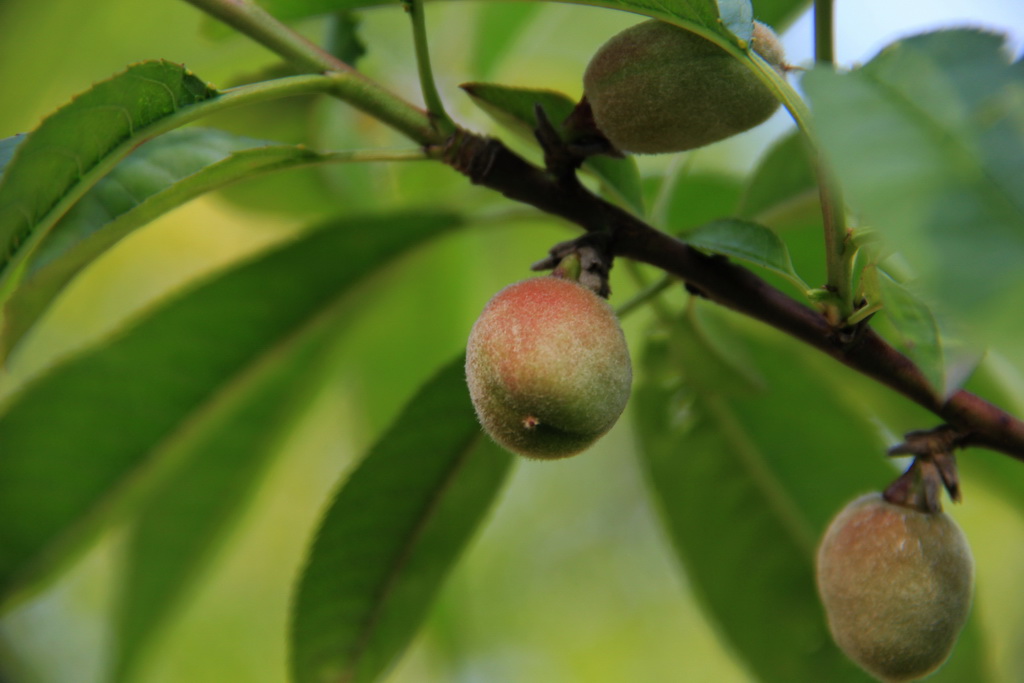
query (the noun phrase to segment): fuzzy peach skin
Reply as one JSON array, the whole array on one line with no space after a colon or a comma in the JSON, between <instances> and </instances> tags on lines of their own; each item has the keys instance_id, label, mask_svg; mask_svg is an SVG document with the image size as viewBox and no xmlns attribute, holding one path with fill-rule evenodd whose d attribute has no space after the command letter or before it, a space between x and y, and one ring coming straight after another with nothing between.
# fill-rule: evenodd
<instances>
[{"instance_id":1,"label":"fuzzy peach skin","mask_svg":"<svg viewBox=\"0 0 1024 683\"><path fill-rule=\"evenodd\" d=\"M482 426L495 441L512 451L529 457L549 459L571 456L585 449L613 426L627 404L632 378L630 359L625 340L615 315L608 303L590 290L570 280L547 276L529 279L506 287L492 298L473 327L467 345L466 373L470 394Z\"/></svg>"},{"instance_id":2,"label":"fuzzy peach skin","mask_svg":"<svg viewBox=\"0 0 1024 683\"><path fill-rule=\"evenodd\" d=\"M943 513L927 513L887 502L877 493L856 498L832 521L819 547L817 573L819 590L836 644L855 662L881 681L909 681L924 677L939 667L948 657L967 618L972 600L974 564L965 536L953 520Z\"/></svg>"},{"instance_id":3,"label":"fuzzy peach skin","mask_svg":"<svg viewBox=\"0 0 1024 683\"><path fill-rule=\"evenodd\" d=\"M584 90L598 128L619 150L649 154L679 152L707 145L747 130L767 120L779 108L779 101L748 67L702 36L665 22L650 20L633 26L614 36L597 51L589 63L583 78ZM751 47L783 74L783 49L771 28L755 21Z\"/></svg>"}]
</instances>

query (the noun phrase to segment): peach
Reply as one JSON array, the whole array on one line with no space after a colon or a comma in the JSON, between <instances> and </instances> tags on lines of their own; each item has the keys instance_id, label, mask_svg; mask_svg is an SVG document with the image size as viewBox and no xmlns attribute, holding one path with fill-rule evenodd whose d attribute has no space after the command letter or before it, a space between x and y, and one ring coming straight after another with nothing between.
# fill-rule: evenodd
<instances>
[{"instance_id":1,"label":"peach","mask_svg":"<svg viewBox=\"0 0 1024 683\"><path fill-rule=\"evenodd\" d=\"M819 547L817 567L818 586L833 637L840 648L863 669L883 681L911 681L928 675L947 659L969 614L973 588L973 559L965 537L955 522L943 513L924 512L885 501L880 494L869 494L852 501L831 523Z\"/></svg>"},{"instance_id":2,"label":"peach","mask_svg":"<svg viewBox=\"0 0 1024 683\"><path fill-rule=\"evenodd\" d=\"M695 33L664 22L649 19L614 36L595 53L584 74L584 93L590 105L596 125L613 145L623 151L652 154L683 151L707 145L747 130L763 122L777 110L779 101L748 67L713 43ZM772 29L755 21L752 48L784 74L782 49Z\"/></svg>"},{"instance_id":3,"label":"peach","mask_svg":"<svg viewBox=\"0 0 1024 683\"><path fill-rule=\"evenodd\" d=\"M491 299L472 328L467 347L466 372L470 395L483 428L495 441L511 451L533 458L553 459L569 456L584 450L613 426L627 403L632 379L630 359L625 339L613 310L603 298L573 280L550 276L529 279L506 287Z\"/></svg>"}]
</instances>

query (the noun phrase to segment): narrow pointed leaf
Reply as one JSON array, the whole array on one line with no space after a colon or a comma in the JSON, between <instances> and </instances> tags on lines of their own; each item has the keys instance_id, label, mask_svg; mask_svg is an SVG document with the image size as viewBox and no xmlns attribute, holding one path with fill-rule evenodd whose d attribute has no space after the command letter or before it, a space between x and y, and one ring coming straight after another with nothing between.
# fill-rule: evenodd
<instances>
[{"instance_id":1,"label":"narrow pointed leaf","mask_svg":"<svg viewBox=\"0 0 1024 683\"><path fill-rule=\"evenodd\" d=\"M459 224L457 215L421 212L346 219L329 224L237 267L207 279L157 307L114 338L61 363L7 399L0 420L0 548L0 599L49 571L123 503L159 481L174 464L153 455L215 407L222 393L267 353L333 304L349 287L398 254Z\"/></svg>"},{"instance_id":2,"label":"narrow pointed leaf","mask_svg":"<svg viewBox=\"0 0 1024 683\"><path fill-rule=\"evenodd\" d=\"M788 280L801 291L806 291L808 287L795 271L786 245L773 231L756 223L735 219L724 219L703 225L684 235L685 241L694 247L714 253L737 258L766 269Z\"/></svg>"},{"instance_id":3,"label":"narrow pointed leaf","mask_svg":"<svg viewBox=\"0 0 1024 683\"><path fill-rule=\"evenodd\" d=\"M522 88L482 83L468 83L461 86L471 97L472 101L497 121L527 141L537 142L534 134L537 124L534 106L540 104L551 122L557 130L574 109L575 103L569 96L550 90ZM639 215L643 213L642 187L638 168L632 157L618 159L604 156L594 156L584 162L583 169L600 180L604 188L620 202Z\"/></svg>"},{"instance_id":4,"label":"narrow pointed leaf","mask_svg":"<svg viewBox=\"0 0 1024 683\"><path fill-rule=\"evenodd\" d=\"M190 589L199 581L250 502L282 440L299 417L325 376L325 368L339 332L346 324L350 308L344 300L269 349L253 366L220 392L216 407L203 411L192 427L167 443L155 457L182 462L145 500L132 524L119 589L115 624L114 681L134 681L136 668Z\"/></svg>"},{"instance_id":5,"label":"narrow pointed leaf","mask_svg":"<svg viewBox=\"0 0 1024 683\"><path fill-rule=\"evenodd\" d=\"M292 672L295 683L368 682L376 679L391 666L418 629L444 579L497 495L512 459L481 432L466 390L462 358L458 359L424 387L346 481L323 518L298 589L292 628Z\"/></svg>"},{"instance_id":6,"label":"narrow pointed leaf","mask_svg":"<svg viewBox=\"0 0 1024 683\"><path fill-rule=\"evenodd\" d=\"M483 111L518 135L523 140L536 142L534 131L537 127L537 118L535 114L535 106L540 105L555 128L560 129L562 123L574 109L575 103L568 95L552 90L518 87L489 83L465 83L460 86Z\"/></svg>"},{"instance_id":7,"label":"narrow pointed leaf","mask_svg":"<svg viewBox=\"0 0 1024 683\"><path fill-rule=\"evenodd\" d=\"M134 65L115 77L95 85L43 121L18 148L0 183L0 269L4 266L19 247L28 241L33 232L51 226L61 212L57 204L75 198L74 187L85 185L93 172L114 150L132 140L143 141L147 127L183 109L216 96L217 92L180 65L162 61L152 61Z\"/></svg>"},{"instance_id":8,"label":"narrow pointed leaf","mask_svg":"<svg viewBox=\"0 0 1024 683\"><path fill-rule=\"evenodd\" d=\"M54 227L28 264L26 278L6 303L0 336L0 359L8 354L74 276L118 241L159 216L202 194L240 179L261 173L322 161L324 156L300 146L278 145L208 129L188 128L169 133L139 148L96 184Z\"/></svg>"}]
</instances>

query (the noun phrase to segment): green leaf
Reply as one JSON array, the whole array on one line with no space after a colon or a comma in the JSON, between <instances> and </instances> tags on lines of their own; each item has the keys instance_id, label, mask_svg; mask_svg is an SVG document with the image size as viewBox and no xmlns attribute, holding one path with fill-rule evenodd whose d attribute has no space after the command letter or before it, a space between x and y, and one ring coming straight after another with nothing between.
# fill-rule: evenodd
<instances>
[{"instance_id":1,"label":"green leaf","mask_svg":"<svg viewBox=\"0 0 1024 683\"><path fill-rule=\"evenodd\" d=\"M702 29L711 34L716 34L731 40L731 35L717 13L719 3L714 0L674 0L667 2L656 0L565 0L572 4L576 4L630 11ZM386 4L397 4L402 0L263 0L259 3L278 19L289 21L345 9L355 9ZM742 11L742 5L749 5L749 0L721 0L731 14L737 16Z\"/></svg>"},{"instance_id":2,"label":"green leaf","mask_svg":"<svg viewBox=\"0 0 1024 683\"><path fill-rule=\"evenodd\" d=\"M210 129L189 128L169 133L139 148L96 184L54 227L27 265L25 280L6 303L0 336L0 359L4 358L38 319L71 279L96 258L123 238L163 214L202 194L240 179L266 172L319 162L328 158L301 146L277 145Z\"/></svg>"},{"instance_id":3,"label":"green leaf","mask_svg":"<svg viewBox=\"0 0 1024 683\"><path fill-rule=\"evenodd\" d=\"M722 329L718 316L710 315L704 306L689 305L685 314L672 322L665 331L666 338L656 337L657 343L651 343L647 351L649 355L663 350L669 356L658 358L650 373L656 376L664 367L687 368L686 384L698 393L719 394L728 396L745 395L758 395L765 390L763 375L752 363L747 352L731 329Z\"/></svg>"},{"instance_id":4,"label":"green leaf","mask_svg":"<svg viewBox=\"0 0 1024 683\"><path fill-rule=\"evenodd\" d=\"M159 306L109 341L60 363L7 399L0 420L0 521L0 597L9 595L45 575L87 539L100 524L156 486L175 467L172 444L181 438L241 382L301 328L331 309L354 284L393 257L460 224L456 215L423 211L337 220L222 274L206 279Z\"/></svg>"},{"instance_id":5,"label":"green leaf","mask_svg":"<svg viewBox=\"0 0 1024 683\"><path fill-rule=\"evenodd\" d=\"M807 216L821 216L816 177L809 161L804 135L797 130L776 142L766 153L750 176L740 202L738 213L741 217L767 224L783 223L788 225L806 221Z\"/></svg>"},{"instance_id":6,"label":"green leaf","mask_svg":"<svg viewBox=\"0 0 1024 683\"><path fill-rule=\"evenodd\" d=\"M950 390L958 388L947 386L946 369L941 335L938 323L930 308L917 294L878 268L873 267L864 270L865 290L870 300L880 300L883 305L883 311L899 336L896 346L914 362L926 377L937 395L946 396Z\"/></svg>"},{"instance_id":7,"label":"green leaf","mask_svg":"<svg viewBox=\"0 0 1024 683\"><path fill-rule=\"evenodd\" d=\"M134 65L119 75L97 84L43 121L18 148L0 184L0 267L6 265L17 250L38 230L45 231L73 202L95 176L105 159L129 141L141 141L147 138L147 127L185 108L216 96L217 92L181 66L163 61L152 61Z\"/></svg>"},{"instance_id":8,"label":"green leaf","mask_svg":"<svg viewBox=\"0 0 1024 683\"><path fill-rule=\"evenodd\" d=\"M473 56L471 63L480 77L487 78L493 73L523 31L529 27L535 19L542 6L537 3L484 3L479 9L480 13L473 39Z\"/></svg>"},{"instance_id":9,"label":"green leaf","mask_svg":"<svg viewBox=\"0 0 1024 683\"><path fill-rule=\"evenodd\" d=\"M741 189L738 180L733 176L715 172L693 172L685 167L679 167L676 171L668 173L661 181L651 207L652 220L669 231L678 234L735 213Z\"/></svg>"},{"instance_id":10,"label":"green leaf","mask_svg":"<svg viewBox=\"0 0 1024 683\"><path fill-rule=\"evenodd\" d=\"M729 434L737 428L735 415L717 397L687 409L686 427L674 426L663 407L671 404L671 394L643 387L635 394L636 412L647 416L640 425L649 477L673 541L699 600L758 678L765 682L806 680L869 681L870 677L858 673L831 643L816 600L810 537L788 506L775 503L778 497L786 503L784 492L755 459L761 457L743 434Z\"/></svg>"},{"instance_id":11,"label":"green leaf","mask_svg":"<svg viewBox=\"0 0 1024 683\"><path fill-rule=\"evenodd\" d=\"M298 589L292 628L292 671L296 683L315 683L344 680L359 683L372 681L391 666L418 629L444 579L498 493L513 458L482 435L466 390L462 358L457 360L426 385L348 479L325 514Z\"/></svg>"},{"instance_id":12,"label":"green leaf","mask_svg":"<svg viewBox=\"0 0 1024 683\"><path fill-rule=\"evenodd\" d=\"M684 235L685 241L694 247L714 253L737 258L766 269L788 280L800 291L805 291L810 288L795 272L785 243L772 231L765 227L752 222L735 219L724 219L703 225Z\"/></svg>"},{"instance_id":13,"label":"green leaf","mask_svg":"<svg viewBox=\"0 0 1024 683\"><path fill-rule=\"evenodd\" d=\"M883 486L893 473L885 466L867 420L844 406L792 343L769 344L748 338L769 391L755 396L724 395L706 384L690 385L688 377L703 364L697 355L684 364L655 348L648 351L644 367L649 378L637 388L633 410L650 485L676 549L698 596L736 649L761 681L867 681L832 644L817 598L813 570L815 542L833 514L846 501L867 488Z\"/></svg>"},{"instance_id":14,"label":"green leaf","mask_svg":"<svg viewBox=\"0 0 1024 683\"><path fill-rule=\"evenodd\" d=\"M134 680L135 669L191 587L201 579L258 488L281 439L286 435L320 385L338 336L349 324L348 307L339 306L312 320L273 348L221 393L217 405L202 411L193 425L171 440L158 457L182 462L142 504L130 530L115 616L115 651L113 661L114 681Z\"/></svg>"},{"instance_id":15,"label":"green leaf","mask_svg":"<svg viewBox=\"0 0 1024 683\"><path fill-rule=\"evenodd\" d=\"M361 19L357 13L345 10L334 13L331 17L326 45L329 52L351 66L356 67L360 59L367 53L367 49L359 34Z\"/></svg>"},{"instance_id":16,"label":"green leaf","mask_svg":"<svg viewBox=\"0 0 1024 683\"><path fill-rule=\"evenodd\" d=\"M807 74L802 81L813 106L815 123L824 148L852 206L910 263L928 297L978 328L981 339L1000 311L1017 305L1020 262L1024 259L1024 128L1024 70L1011 63L1002 36L966 29L925 34L894 43L863 67L840 75L820 66Z\"/></svg>"},{"instance_id":17,"label":"green leaf","mask_svg":"<svg viewBox=\"0 0 1024 683\"><path fill-rule=\"evenodd\" d=\"M525 88L484 83L466 83L459 86L469 94L473 102L494 119L527 141L536 141L534 134L537 124L535 106L540 105L544 110L548 118L557 129L573 110L576 104L568 95L552 90Z\"/></svg>"},{"instance_id":18,"label":"green leaf","mask_svg":"<svg viewBox=\"0 0 1024 683\"><path fill-rule=\"evenodd\" d=\"M160 214L151 208L144 212L137 211L144 204L157 204L161 214L200 194L242 177L269 170L324 160L325 156L301 146L279 144L237 135L214 129L187 128L168 133L142 146L122 161L83 196L60 220L41 244L28 265L30 273L57 259L99 230L133 212L145 214L131 222L133 227ZM161 195L159 202L152 202L155 195Z\"/></svg>"},{"instance_id":19,"label":"green leaf","mask_svg":"<svg viewBox=\"0 0 1024 683\"><path fill-rule=\"evenodd\" d=\"M645 376L634 394L634 415L649 485L691 585L708 613L757 678L765 683L799 681L870 681L833 644L819 603L814 576L815 545L831 519L846 503L864 492L883 489L898 473L886 463L884 447L870 417L843 395L845 369L824 358L809 357L798 342L772 334L756 336L734 327L768 389L760 393L716 391L705 358L673 354L668 341L651 343L642 362ZM947 667L961 677L945 680L986 680L981 637L972 624ZM729 319L715 308L705 313ZM699 385L690 379L701 372Z\"/></svg>"},{"instance_id":20,"label":"green leaf","mask_svg":"<svg viewBox=\"0 0 1024 683\"><path fill-rule=\"evenodd\" d=\"M717 396L682 408L672 391L647 385L639 388L633 397L649 482L691 583L705 609L762 681L826 680L831 681L871 680L859 674L831 644L816 601L812 564L813 539L808 525L766 465L758 446L744 430L727 403ZM684 414L682 425L672 419L672 409Z\"/></svg>"},{"instance_id":21,"label":"green leaf","mask_svg":"<svg viewBox=\"0 0 1024 683\"><path fill-rule=\"evenodd\" d=\"M542 106L548 118L557 129L575 108L575 103L570 97L556 91L515 87L481 83L467 83L460 86L470 95L473 102L497 121L525 140L536 143L534 131L538 125L534 107L538 104ZM603 188L621 203L640 216L643 212L642 188L638 168L632 157L618 159L604 156L595 156L586 160L581 168L600 180Z\"/></svg>"}]
</instances>

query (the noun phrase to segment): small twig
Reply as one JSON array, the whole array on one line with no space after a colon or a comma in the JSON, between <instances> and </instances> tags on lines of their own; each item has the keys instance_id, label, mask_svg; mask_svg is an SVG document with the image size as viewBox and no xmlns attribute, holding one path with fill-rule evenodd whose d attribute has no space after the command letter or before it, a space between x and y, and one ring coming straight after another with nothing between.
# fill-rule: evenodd
<instances>
[{"instance_id":1,"label":"small twig","mask_svg":"<svg viewBox=\"0 0 1024 683\"><path fill-rule=\"evenodd\" d=\"M429 114L386 89L325 50L307 40L250 0L185 0L191 4L248 36L306 71L326 74L334 84L329 94L354 106L404 134L412 140L424 146L442 146L449 134L437 131Z\"/></svg>"},{"instance_id":2,"label":"small twig","mask_svg":"<svg viewBox=\"0 0 1024 683\"><path fill-rule=\"evenodd\" d=\"M808 106L776 69L755 52L745 53L732 45L718 43L727 51L742 60L746 60L758 78L779 100L788 110L803 135L808 146L813 171L818 185L824 231L828 288L833 294L831 300L822 302L821 307L832 325L841 326L854 309L853 275L853 257L855 251L846 222L846 208L840 188L824 159L820 141L811 123L811 116Z\"/></svg>"},{"instance_id":3,"label":"small twig","mask_svg":"<svg viewBox=\"0 0 1024 683\"><path fill-rule=\"evenodd\" d=\"M822 209L828 287L834 294L834 310L826 309L825 314L834 326L844 325L846 320L853 312L853 257L856 250L851 241L851 235L846 223L845 205L838 183L834 181L831 174L819 152L815 152L816 156L812 163L819 181L819 197Z\"/></svg>"},{"instance_id":4,"label":"small twig","mask_svg":"<svg viewBox=\"0 0 1024 683\"><path fill-rule=\"evenodd\" d=\"M677 279L667 275L654 282L646 285L629 300L617 307L616 312L619 318L623 318L642 306L655 301L657 297L672 286L678 283ZM628 261L626 263L632 266L636 267L634 262Z\"/></svg>"},{"instance_id":5,"label":"small twig","mask_svg":"<svg viewBox=\"0 0 1024 683\"><path fill-rule=\"evenodd\" d=\"M835 63L834 42L834 0L815 0L814 5L815 61L820 63L831 64Z\"/></svg>"},{"instance_id":6,"label":"small twig","mask_svg":"<svg viewBox=\"0 0 1024 683\"><path fill-rule=\"evenodd\" d=\"M422 92L427 111L434 122L437 130L446 136L453 134L456 126L445 109L433 75L430 59L427 37L423 0L402 0L405 8L411 19L417 68Z\"/></svg>"}]
</instances>

